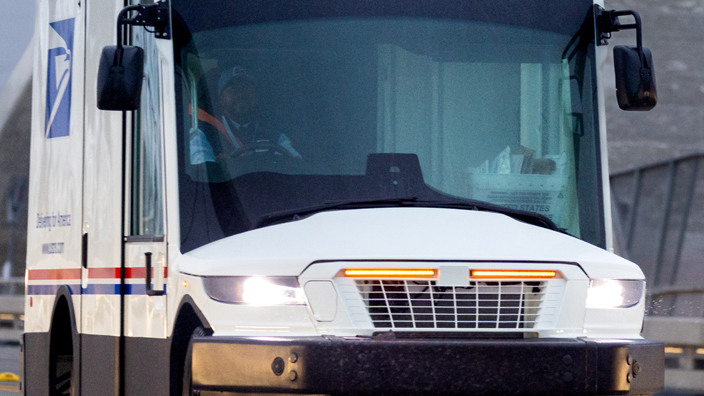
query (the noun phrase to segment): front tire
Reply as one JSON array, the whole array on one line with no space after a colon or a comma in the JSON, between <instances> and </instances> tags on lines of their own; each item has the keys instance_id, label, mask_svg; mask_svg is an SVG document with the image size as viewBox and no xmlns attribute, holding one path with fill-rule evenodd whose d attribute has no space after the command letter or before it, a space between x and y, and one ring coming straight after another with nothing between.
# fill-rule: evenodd
<instances>
[{"instance_id":1,"label":"front tire","mask_svg":"<svg viewBox=\"0 0 704 396\"><path fill-rule=\"evenodd\" d=\"M206 336L209 335L204 328L199 326L193 332L191 336L186 354L184 361L182 389L182 396L197 396L197 393L192 390L192 360L193 338L196 337Z\"/></svg>"},{"instance_id":2,"label":"front tire","mask_svg":"<svg viewBox=\"0 0 704 396\"><path fill-rule=\"evenodd\" d=\"M62 299L58 304L55 311L50 332L49 355L49 388L47 393L51 396L61 395L62 396L71 396L76 394L77 390L77 376L74 365L76 357L74 353L73 332L68 307Z\"/></svg>"},{"instance_id":3,"label":"front tire","mask_svg":"<svg viewBox=\"0 0 704 396\"><path fill-rule=\"evenodd\" d=\"M73 395L73 355L61 355L56 356L54 364L52 364L51 372L52 377L50 382L51 386L51 395Z\"/></svg>"},{"instance_id":4,"label":"front tire","mask_svg":"<svg viewBox=\"0 0 704 396\"><path fill-rule=\"evenodd\" d=\"M74 375L74 367L73 344L69 331L68 336L63 330L55 329L52 333L49 358L49 395L54 396L70 396L75 394Z\"/></svg>"}]
</instances>

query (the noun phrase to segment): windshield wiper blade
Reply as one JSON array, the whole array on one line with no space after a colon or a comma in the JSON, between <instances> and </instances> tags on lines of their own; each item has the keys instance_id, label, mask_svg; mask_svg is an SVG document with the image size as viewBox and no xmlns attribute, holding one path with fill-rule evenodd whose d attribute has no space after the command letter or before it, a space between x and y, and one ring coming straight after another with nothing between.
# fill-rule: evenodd
<instances>
[{"instance_id":1,"label":"windshield wiper blade","mask_svg":"<svg viewBox=\"0 0 704 396\"><path fill-rule=\"evenodd\" d=\"M417 197L407 197L403 198L399 198L347 201L331 201L318 205L276 212L262 216L256 223L254 228L260 228L266 226L298 219L320 212L328 210L353 209L376 207L386 207L415 206L418 201Z\"/></svg>"},{"instance_id":2,"label":"windshield wiper blade","mask_svg":"<svg viewBox=\"0 0 704 396\"><path fill-rule=\"evenodd\" d=\"M299 219L323 211L332 210L355 209L377 207L418 207L441 208L470 210L494 212L506 215L520 221L533 225L564 233L566 231L560 228L549 218L538 213L514 209L482 201L468 200L455 200L441 201L420 200L416 197L350 201L332 201L319 205L276 212L261 217L256 224L255 229L270 225Z\"/></svg>"},{"instance_id":3,"label":"windshield wiper blade","mask_svg":"<svg viewBox=\"0 0 704 396\"><path fill-rule=\"evenodd\" d=\"M536 212L513 209L503 206L482 201L470 200L462 201L458 200L456 201L417 201L416 206L442 208L461 209L481 211L500 213L529 224L556 231L566 233L566 231L558 226L549 218Z\"/></svg>"}]
</instances>

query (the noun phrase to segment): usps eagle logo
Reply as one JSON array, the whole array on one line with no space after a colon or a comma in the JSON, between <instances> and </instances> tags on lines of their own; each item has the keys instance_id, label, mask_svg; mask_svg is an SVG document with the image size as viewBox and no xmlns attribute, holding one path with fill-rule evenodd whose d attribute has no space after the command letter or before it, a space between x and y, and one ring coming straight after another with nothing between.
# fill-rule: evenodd
<instances>
[{"instance_id":1,"label":"usps eagle logo","mask_svg":"<svg viewBox=\"0 0 704 396\"><path fill-rule=\"evenodd\" d=\"M74 37L74 26L75 18L50 23L47 71L47 82L45 128L44 135L48 138L52 138L69 136L70 128L72 65Z\"/></svg>"}]
</instances>

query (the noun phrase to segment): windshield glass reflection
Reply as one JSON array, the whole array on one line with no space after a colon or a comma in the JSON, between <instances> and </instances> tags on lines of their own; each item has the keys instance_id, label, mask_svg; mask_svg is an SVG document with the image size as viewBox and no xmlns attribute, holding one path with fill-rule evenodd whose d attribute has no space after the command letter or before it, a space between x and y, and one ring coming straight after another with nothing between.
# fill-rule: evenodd
<instances>
[{"instance_id":1,"label":"windshield glass reflection","mask_svg":"<svg viewBox=\"0 0 704 396\"><path fill-rule=\"evenodd\" d=\"M580 31L586 12L547 30L536 29L529 14L524 21L410 18L401 16L343 17L252 23L225 22L221 16L206 24L204 17L188 14L195 11L176 2L174 8L191 34L176 40L177 82L183 247L186 251L218 238L253 229L271 214L337 203L412 198L419 206L424 202L486 203L547 218L564 231L603 247L595 111L593 93L593 48Z\"/></svg>"}]
</instances>

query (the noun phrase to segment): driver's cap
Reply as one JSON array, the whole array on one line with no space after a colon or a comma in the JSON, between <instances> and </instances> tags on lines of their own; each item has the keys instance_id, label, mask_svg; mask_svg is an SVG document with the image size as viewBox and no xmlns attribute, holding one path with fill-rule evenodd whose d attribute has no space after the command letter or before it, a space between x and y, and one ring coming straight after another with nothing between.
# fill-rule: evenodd
<instances>
[{"instance_id":1,"label":"driver's cap","mask_svg":"<svg viewBox=\"0 0 704 396\"><path fill-rule=\"evenodd\" d=\"M234 67L226 69L221 75L218 81L218 93L221 93L226 86L231 82L237 80L248 82L252 84L252 85L256 85L256 80L252 74L249 69L239 66L234 66Z\"/></svg>"}]
</instances>

